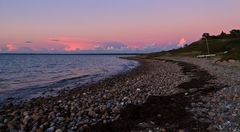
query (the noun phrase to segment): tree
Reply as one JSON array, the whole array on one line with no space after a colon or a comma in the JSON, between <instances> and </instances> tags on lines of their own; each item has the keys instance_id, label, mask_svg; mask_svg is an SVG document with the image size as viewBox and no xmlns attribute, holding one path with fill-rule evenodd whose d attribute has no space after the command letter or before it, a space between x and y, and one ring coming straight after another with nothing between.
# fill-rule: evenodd
<instances>
[{"instance_id":1,"label":"tree","mask_svg":"<svg viewBox=\"0 0 240 132\"><path fill-rule=\"evenodd\" d=\"M228 35L224 32L222 31L220 35L216 36L220 38L219 39L227 38Z\"/></svg>"},{"instance_id":2,"label":"tree","mask_svg":"<svg viewBox=\"0 0 240 132\"><path fill-rule=\"evenodd\" d=\"M220 35L221 36L226 36L226 33L222 31Z\"/></svg>"},{"instance_id":3,"label":"tree","mask_svg":"<svg viewBox=\"0 0 240 132\"><path fill-rule=\"evenodd\" d=\"M238 37L240 37L240 30L237 30L235 29L230 31L231 36Z\"/></svg>"},{"instance_id":4,"label":"tree","mask_svg":"<svg viewBox=\"0 0 240 132\"><path fill-rule=\"evenodd\" d=\"M230 33L233 34L240 34L240 30L233 29L235 30L231 30Z\"/></svg>"},{"instance_id":5,"label":"tree","mask_svg":"<svg viewBox=\"0 0 240 132\"><path fill-rule=\"evenodd\" d=\"M202 37L204 38L205 36L206 38L210 37L210 34L208 33L203 33Z\"/></svg>"}]
</instances>

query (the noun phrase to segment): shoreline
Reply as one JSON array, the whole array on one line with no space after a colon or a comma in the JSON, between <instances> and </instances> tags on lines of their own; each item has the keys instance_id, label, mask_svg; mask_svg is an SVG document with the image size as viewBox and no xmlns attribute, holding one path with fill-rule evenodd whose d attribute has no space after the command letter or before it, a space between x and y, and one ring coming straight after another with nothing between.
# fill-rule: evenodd
<instances>
[{"instance_id":1,"label":"shoreline","mask_svg":"<svg viewBox=\"0 0 240 132\"><path fill-rule=\"evenodd\" d=\"M240 73L239 68L240 70L240 63L238 62L218 63L218 59L214 58L204 59L199 59L188 57L173 57L169 58L164 59L179 60L196 65L205 70L215 77L210 83L212 84L216 84L222 88L211 94L204 96L200 96L201 103L193 103L192 106L191 112L194 113L195 118L199 119L202 121L212 122L208 129L216 129L219 131L240 131L240 110L239 112L240 106L240 86L239 81Z\"/></svg>"},{"instance_id":2,"label":"shoreline","mask_svg":"<svg viewBox=\"0 0 240 132\"><path fill-rule=\"evenodd\" d=\"M100 81L96 83L85 86L68 91L61 91L57 97L39 98L30 101L17 106L12 105L6 106L0 113L0 117L3 117L3 121L0 120L0 130L43 130L60 130L64 131L68 130L105 131L128 131L133 130L137 131L142 130L199 130L208 130L209 123L202 123L192 117L194 116L187 109L196 100L201 93L205 94L213 91L216 89L200 89L209 82L203 78L212 79L212 76L206 71L200 69L196 66L192 64L181 62L165 60L149 60L137 59L139 61L139 66L126 73L114 76ZM199 89L197 89L192 85L199 82ZM31 121L35 122L35 125L29 122ZM195 122L190 125L189 122ZM197 75L201 75L199 79Z\"/></svg>"},{"instance_id":3,"label":"shoreline","mask_svg":"<svg viewBox=\"0 0 240 132\"><path fill-rule=\"evenodd\" d=\"M88 85L94 84L101 80L105 80L107 78L111 78L118 75L127 73L128 72L135 68L139 65L137 61L127 60L120 59L122 58L118 56L113 56L112 58L116 59L116 65L113 64L113 66L109 68L108 67L106 68L102 66L101 65L97 67L96 65L95 69L99 68L100 66L99 70L94 71L90 68L86 67L85 70L84 69L84 68L80 68L80 73L79 75L77 70L72 77L71 75L63 76L59 75L59 78L55 80L50 80L53 78L43 78L48 81L37 83L33 85L32 84L27 82L22 84L24 85L18 87L17 85L6 87L8 86L4 84L12 84L8 81L4 82L2 86L6 86L5 87L0 93L0 108L5 104L20 104L24 102L28 102L34 99L43 97L56 96L62 91L69 91L76 88L83 87L87 86ZM35 74L36 76L40 76L34 81L37 82L42 79L40 75ZM81 69L82 69L86 72L82 73L81 74ZM31 79L35 79L33 78L29 78L29 80Z\"/></svg>"},{"instance_id":4,"label":"shoreline","mask_svg":"<svg viewBox=\"0 0 240 132\"><path fill-rule=\"evenodd\" d=\"M211 131L214 129L209 129L210 122L200 122L200 120L196 119L191 111L189 111L192 103L197 103L199 100L199 96L216 92L216 90L220 90L220 86L210 85L212 86L207 86L214 77L204 70L200 69L195 65L179 61L167 60L162 59L161 61L176 63L182 67L182 72L186 75L191 76L191 80L184 82L177 86L182 92L171 95L165 96L149 96L146 101L146 102L141 105L135 105L129 104L121 113L119 120L106 124L99 124L92 127L89 131L94 131L96 130L100 132L117 131L163 131L198 131L203 132L207 131Z\"/></svg>"}]
</instances>

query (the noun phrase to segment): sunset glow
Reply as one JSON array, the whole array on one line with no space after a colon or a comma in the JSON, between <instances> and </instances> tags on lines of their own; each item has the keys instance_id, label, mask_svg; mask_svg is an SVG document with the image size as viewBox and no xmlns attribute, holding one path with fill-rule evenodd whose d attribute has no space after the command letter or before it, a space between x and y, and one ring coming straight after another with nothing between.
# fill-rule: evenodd
<instances>
[{"instance_id":1,"label":"sunset glow","mask_svg":"<svg viewBox=\"0 0 240 132\"><path fill-rule=\"evenodd\" d=\"M184 39L186 38L181 38L178 44L178 46L180 46L181 47L183 46L188 42Z\"/></svg>"},{"instance_id":2,"label":"sunset glow","mask_svg":"<svg viewBox=\"0 0 240 132\"><path fill-rule=\"evenodd\" d=\"M205 0L197 1L187 0L183 1L175 0L169 1L147 0L125 0L117 1L107 0L103 2L98 0L86 1L67 1L63 0L53 1L43 0L39 1L25 0L21 1L17 0L4 0L0 2L0 15L1 19L0 28L0 44L1 52L67 52L96 51L103 52L107 50L126 52L136 52L136 50L143 52L148 52L144 49L153 49L157 51L169 49L189 43L199 39L203 32L208 32L211 34L217 34L223 31L227 32L235 28L239 28L240 18L239 11L240 1L213 0L211 1Z\"/></svg>"}]
</instances>

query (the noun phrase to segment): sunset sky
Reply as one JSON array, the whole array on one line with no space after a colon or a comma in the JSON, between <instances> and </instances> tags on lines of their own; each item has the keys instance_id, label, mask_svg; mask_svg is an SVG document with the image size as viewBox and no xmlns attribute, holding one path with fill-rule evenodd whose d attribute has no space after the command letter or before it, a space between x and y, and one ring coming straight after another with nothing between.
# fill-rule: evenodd
<instances>
[{"instance_id":1,"label":"sunset sky","mask_svg":"<svg viewBox=\"0 0 240 132\"><path fill-rule=\"evenodd\" d=\"M203 32L208 32L212 34L217 34L223 31L227 32L234 28L239 29L240 23L240 0L148 0L0 0L0 52L90 52L149 52L169 49L184 45L186 43L190 43L200 38Z\"/></svg>"}]
</instances>

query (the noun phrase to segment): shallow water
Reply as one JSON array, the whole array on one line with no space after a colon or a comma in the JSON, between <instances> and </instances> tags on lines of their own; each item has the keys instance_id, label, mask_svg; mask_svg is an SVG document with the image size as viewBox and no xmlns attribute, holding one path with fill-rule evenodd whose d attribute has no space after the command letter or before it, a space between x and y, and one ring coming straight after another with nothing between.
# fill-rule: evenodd
<instances>
[{"instance_id":1,"label":"shallow water","mask_svg":"<svg viewBox=\"0 0 240 132\"><path fill-rule=\"evenodd\" d=\"M0 102L11 100L17 100L30 99L36 97L56 94L56 90L57 91L64 88L69 89L75 88L84 84L94 82L131 69L138 65L136 61L121 59L115 55L0 55Z\"/></svg>"}]
</instances>

